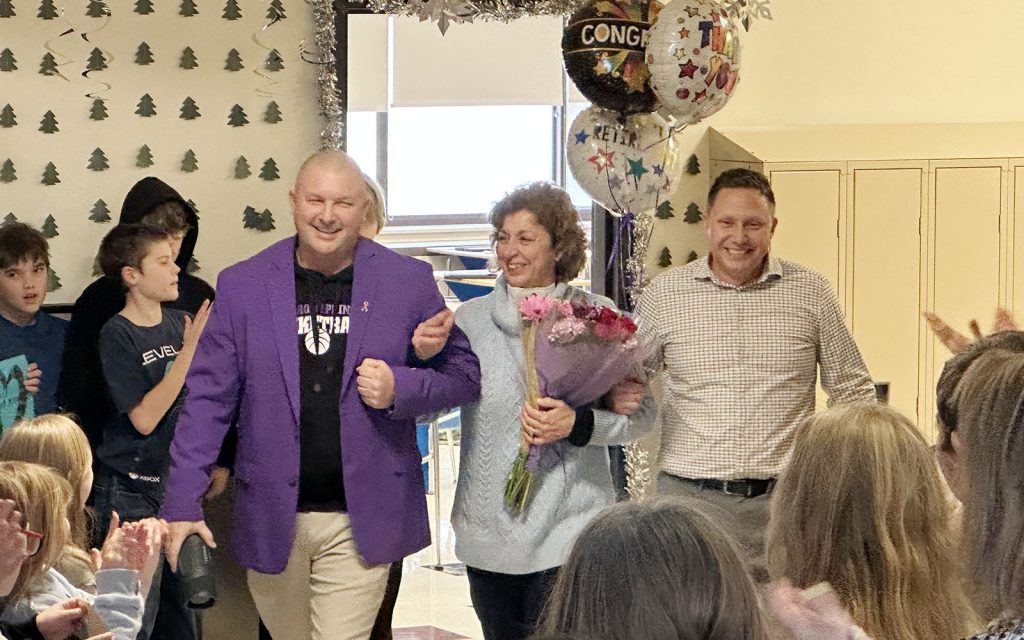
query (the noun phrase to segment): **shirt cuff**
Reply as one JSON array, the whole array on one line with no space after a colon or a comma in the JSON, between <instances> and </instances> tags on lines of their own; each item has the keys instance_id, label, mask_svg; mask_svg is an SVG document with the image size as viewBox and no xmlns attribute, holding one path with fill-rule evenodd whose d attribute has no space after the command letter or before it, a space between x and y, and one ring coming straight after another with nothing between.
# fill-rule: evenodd
<instances>
[{"instance_id":1,"label":"shirt cuff","mask_svg":"<svg viewBox=\"0 0 1024 640\"><path fill-rule=\"evenodd\" d=\"M592 437L594 429L594 415L593 410L589 407L583 407L575 410L576 417L573 427L567 438L568 442L573 445L579 447L586 446L590 441Z\"/></svg>"}]
</instances>

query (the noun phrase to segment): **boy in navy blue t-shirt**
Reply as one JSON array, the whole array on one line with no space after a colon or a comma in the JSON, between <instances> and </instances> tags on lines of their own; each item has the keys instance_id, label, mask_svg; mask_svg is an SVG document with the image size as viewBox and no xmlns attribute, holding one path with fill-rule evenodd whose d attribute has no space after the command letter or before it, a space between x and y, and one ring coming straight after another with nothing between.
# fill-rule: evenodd
<instances>
[{"instance_id":1,"label":"boy in navy blue t-shirt","mask_svg":"<svg viewBox=\"0 0 1024 640\"><path fill-rule=\"evenodd\" d=\"M106 322L100 333L99 350L104 379L115 405L116 413L107 425L97 455L100 464L94 488L96 531L104 531L114 510L124 522L157 515L163 500L163 481L170 459L169 451L184 392L184 382L201 332L209 315L209 302L204 302L193 321L185 312L163 307L160 303L177 299L179 267L174 262L170 240L163 230L142 223L116 226L101 242L98 261L106 276L120 280L125 289L125 308ZM185 640L196 637L179 586L170 569L164 565L162 579L153 578L139 639L147 640L155 628L162 637Z\"/></svg>"},{"instance_id":2,"label":"boy in navy blue t-shirt","mask_svg":"<svg viewBox=\"0 0 1024 640\"><path fill-rule=\"evenodd\" d=\"M47 275L49 264L49 248L46 240L39 231L23 223L9 223L0 227L0 361L24 354L30 364L30 382L25 386L34 393L35 414L49 413L58 410L55 398L68 322L40 311L47 292Z\"/></svg>"}]
</instances>

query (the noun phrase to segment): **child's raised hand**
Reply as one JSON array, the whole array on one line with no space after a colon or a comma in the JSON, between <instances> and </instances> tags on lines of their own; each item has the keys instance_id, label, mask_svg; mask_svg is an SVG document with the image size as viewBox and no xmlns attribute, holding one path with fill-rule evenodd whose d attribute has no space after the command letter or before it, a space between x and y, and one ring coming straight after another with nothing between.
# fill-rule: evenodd
<instances>
[{"instance_id":1,"label":"child's raised hand","mask_svg":"<svg viewBox=\"0 0 1024 640\"><path fill-rule=\"evenodd\" d=\"M164 539L167 535L167 525L165 521L155 518L148 518L135 524L139 530L134 534L139 543L133 553L132 568L136 568L139 572L142 593L148 593L150 584L153 576L162 559L162 548Z\"/></svg>"},{"instance_id":2,"label":"child's raised hand","mask_svg":"<svg viewBox=\"0 0 1024 640\"><path fill-rule=\"evenodd\" d=\"M115 510L112 515L107 535L100 553L100 569L133 568L127 566L126 529L120 526L119 516Z\"/></svg>"},{"instance_id":3,"label":"child's raised hand","mask_svg":"<svg viewBox=\"0 0 1024 640\"><path fill-rule=\"evenodd\" d=\"M209 300L204 301L193 319L186 316L185 321L183 345L183 350L187 350L189 354L193 354L203 330L209 318L212 306Z\"/></svg>"}]
</instances>

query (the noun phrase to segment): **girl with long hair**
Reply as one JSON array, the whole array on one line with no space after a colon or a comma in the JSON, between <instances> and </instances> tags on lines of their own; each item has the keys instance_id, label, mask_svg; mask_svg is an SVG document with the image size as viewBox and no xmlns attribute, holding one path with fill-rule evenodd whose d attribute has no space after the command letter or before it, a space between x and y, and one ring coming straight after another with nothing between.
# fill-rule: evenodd
<instances>
[{"instance_id":1,"label":"girl with long hair","mask_svg":"<svg viewBox=\"0 0 1024 640\"><path fill-rule=\"evenodd\" d=\"M768 534L768 566L773 579L787 578L799 589L822 582L830 583L858 626L876 640L956 640L978 625L960 579L949 496L933 453L912 423L898 412L884 405L864 404L839 406L811 417L797 430L792 458L774 490Z\"/></svg>"},{"instance_id":2,"label":"girl with long hair","mask_svg":"<svg viewBox=\"0 0 1024 640\"><path fill-rule=\"evenodd\" d=\"M159 540L150 539L152 529L142 524L130 524L120 527L113 523L101 554L102 567L97 575L98 593L94 595L73 586L54 566L68 543L71 534L67 514L70 505L75 498L69 483L54 469L37 464L15 461L1 461L0 466L0 498L13 501L15 508L23 514L24 529L33 532L34 548L22 565L5 602L0 620L6 623L16 623L61 601L76 599L84 600L116 640L133 640L141 627L143 601L140 595L140 584L148 581L149 576L139 574L159 552Z\"/></svg>"},{"instance_id":3,"label":"girl with long hair","mask_svg":"<svg viewBox=\"0 0 1024 640\"><path fill-rule=\"evenodd\" d=\"M88 440L81 428L69 416L58 414L45 414L34 418L18 422L0 438L0 460L15 460L40 464L57 470L71 485L73 498L69 504L67 516L71 530L71 536L55 566L77 587L89 591L95 591L95 577L89 552L89 534L91 526L86 508L86 502L93 485L92 456Z\"/></svg>"}]
</instances>

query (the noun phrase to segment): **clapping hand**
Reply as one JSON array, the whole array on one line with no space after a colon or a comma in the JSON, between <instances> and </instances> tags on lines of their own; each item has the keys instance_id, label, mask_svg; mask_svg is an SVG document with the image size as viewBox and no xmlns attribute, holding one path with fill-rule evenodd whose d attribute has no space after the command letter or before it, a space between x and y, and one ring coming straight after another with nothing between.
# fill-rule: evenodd
<instances>
[{"instance_id":1,"label":"clapping hand","mask_svg":"<svg viewBox=\"0 0 1024 640\"><path fill-rule=\"evenodd\" d=\"M768 589L768 607L773 616L789 631L796 640L871 640L861 628L857 626L843 606L834 590L826 583L821 583L803 591L799 590L785 579L770 585Z\"/></svg>"}]
</instances>

